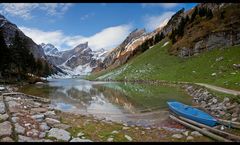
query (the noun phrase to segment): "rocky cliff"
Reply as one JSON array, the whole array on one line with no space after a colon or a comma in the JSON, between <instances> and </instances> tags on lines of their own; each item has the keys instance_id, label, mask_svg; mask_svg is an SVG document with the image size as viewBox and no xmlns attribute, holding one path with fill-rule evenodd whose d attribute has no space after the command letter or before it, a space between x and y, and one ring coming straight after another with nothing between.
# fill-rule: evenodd
<instances>
[{"instance_id":1,"label":"rocky cliff","mask_svg":"<svg viewBox=\"0 0 240 145\"><path fill-rule=\"evenodd\" d=\"M29 49L32 54L33 54L35 58L45 58L45 56L44 51L41 46L37 45L32 39L27 36L14 24L7 20L4 16L0 15L0 27L3 31L5 41L8 46L11 44L12 40L15 35L16 30L17 31L19 32L19 36L26 40L26 45Z\"/></svg>"}]
</instances>

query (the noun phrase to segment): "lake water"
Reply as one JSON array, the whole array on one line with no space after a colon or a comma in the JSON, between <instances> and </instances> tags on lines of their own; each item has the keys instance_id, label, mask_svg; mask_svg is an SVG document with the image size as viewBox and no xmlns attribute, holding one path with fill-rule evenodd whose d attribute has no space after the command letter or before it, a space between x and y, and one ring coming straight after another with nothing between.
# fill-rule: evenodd
<instances>
[{"instance_id":1,"label":"lake water","mask_svg":"<svg viewBox=\"0 0 240 145\"><path fill-rule=\"evenodd\" d=\"M182 89L175 87L163 86L155 85L130 83L114 82L97 82L84 80L74 78L76 79L55 79L49 80L49 83L43 84L28 85L21 87L19 91L25 93L38 96L49 98L53 107L62 111L69 112L77 113L87 115L92 115L96 117L117 122L124 122L130 125L138 125L142 126L157 125L168 118L168 110L166 102L170 100L174 100L182 102L191 105L192 97L188 96Z\"/></svg>"}]
</instances>

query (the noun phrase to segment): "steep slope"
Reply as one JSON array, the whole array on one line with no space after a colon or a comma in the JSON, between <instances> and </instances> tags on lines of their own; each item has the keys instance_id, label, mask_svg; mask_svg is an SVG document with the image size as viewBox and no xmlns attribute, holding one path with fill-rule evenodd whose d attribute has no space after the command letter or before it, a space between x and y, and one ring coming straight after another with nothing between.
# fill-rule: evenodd
<instances>
[{"instance_id":1,"label":"steep slope","mask_svg":"<svg viewBox=\"0 0 240 145\"><path fill-rule=\"evenodd\" d=\"M15 35L16 31L19 32L19 36L24 39L26 40L26 45L29 49L32 54L33 54L35 58L45 58L44 50L43 50L41 46L37 45L32 39L27 36L14 24L7 20L4 16L0 15L0 27L3 31L4 38L7 45L9 46L12 42L12 40Z\"/></svg>"},{"instance_id":2,"label":"steep slope","mask_svg":"<svg viewBox=\"0 0 240 145\"><path fill-rule=\"evenodd\" d=\"M240 58L238 54L240 54L240 46L229 47L222 49L216 48L209 52L204 52L196 56L187 58L183 58L171 55L168 54L168 50L173 45L168 40L164 39L160 43L143 53L144 54L139 55L131 60L126 64L114 70L93 75L87 79L108 80L157 80L178 81L199 82L204 83L208 83L221 86L226 88L230 88L240 90L240 68L235 64L240 64Z\"/></svg>"}]
</instances>

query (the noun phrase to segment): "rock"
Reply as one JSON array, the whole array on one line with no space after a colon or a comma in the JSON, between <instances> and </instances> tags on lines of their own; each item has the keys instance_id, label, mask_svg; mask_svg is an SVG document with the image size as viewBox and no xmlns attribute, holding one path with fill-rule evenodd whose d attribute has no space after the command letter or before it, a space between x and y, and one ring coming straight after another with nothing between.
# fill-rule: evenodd
<instances>
[{"instance_id":1,"label":"rock","mask_svg":"<svg viewBox=\"0 0 240 145\"><path fill-rule=\"evenodd\" d=\"M4 121L6 122L0 123L0 137L5 136L10 136L12 133L12 126L10 122L8 121Z\"/></svg>"},{"instance_id":2,"label":"rock","mask_svg":"<svg viewBox=\"0 0 240 145\"><path fill-rule=\"evenodd\" d=\"M57 124L53 124L53 127L62 129L66 130L66 129L70 128L70 126L65 124L59 123Z\"/></svg>"},{"instance_id":3,"label":"rock","mask_svg":"<svg viewBox=\"0 0 240 145\"><path fill-rule=\"evenodd\" d=\"M12 122L14 123L18 122L19 118L20 117L12 117Z\"/></svg>"},{"instance_id":4,"label":"rock","mask_svg":"<svg viewBox=\"0 0 240 145\"><path fill-rule=\"evenodd\" d=\"M111 134L115 134L119 133L119 132L115 130L111 132Z\"/></svg>"},{"instance_id":5,"label":"rock","mask_svg":"<svg viewBox=\"0 0 240 145\"><path fill-rule=\"evenodd\" d=\"M39 138L44 138L46 136L46 132L40 132L39 134Z\"/></svg>"},{"instance_id":6,"label":"rock","mask_svg":"<svg viewBox=\"0 0 240 145\"><path fill-rule=\"evenodd\" d=\"M225 103L229 102L231 100L227 97L225 97L223 101Z\"/></svg>"},{"instance_id":7,"label":"rock","mask_svg":"<svg viewBox=\"0 0 240 145\"><path fill-rule=\"evenodd\" d=\"M173 137L172 138L180 139L183 138L183 135L179 134L175 134L171 136Z\"/></svg>"},{"instance_id":8,"label":"rock","mask_svg":"<svg viewBox=\"0 0 240 145\"><path fill-rule=\"evenodd\" d=\"M69 142L91 142L93 141L86 139L74 138Z\"/></svg>"},{"instance_id":9,"label":"rock","mask_svg":"<svg viewBox=\"0 0 240 145\"><path fill-rule=\"evenodd\" d=\"M9 117L9 115L7 114L2 114L4 115L0 114L0 120L2 121L6 121Z\"/></svg>"},{"instance_id":10,"label":"rock","mask_svg":"<svg viewBox=\"0 0 240 145\"><path fill-rule=\"evenodd\" d=\"M85 136L84 135L84 133L82 132L80 132L76 135L79 137Z\"/></svg>"},{"instance_id":11,"label":"rock","mask_svg":"<svg viewBox=\"0 0 240 145\"><path fill-rule=\"evenodd\" d=\"M233 68L234 67L238 69L240 69L240 64L233 64Z\"/></svg>"},{"instance_id":12,"label":"rock","mask_svg":"<svg viewBox=\"0 0 240 145\"><path fill-rule=\"evenodd\" d=\"M239 118L232 118L231 121L236 122L238 119Z\"/></svg>"},{"instance_id":13,"label":"rock","mask_svg":"<svg viewBox=\"0 0 240 145\"><path fill-rule=\"evenodd\" d=\"M195 131L191 132L192 137L193 136L195 136L198 137L203 135L198 132L198 131Z\"/></svg>"},{"instance_id":14,"label":"rock","mask_svg":"<svg viewBox=\"0 0 240 145\"><path fill-rule=\"evenodd\" d=\"M212 73L211 76L216 76L216 73Z\"/></svg>"},{"instance_id":15,"label":"rock","mask_svg":"<svg viewBox=\"0 0 240 145\"><path fill-rule=\"evenodd\" d=\"M192 136L189 136L185 139L188 141L190 141L194 139Z\"/></svg>"},{"instance_id":16,"label":"rock","mask_svg":"<svg viewBox=\"0 0 240 145\"><path fill-rule=\"evenodd\" d=\"M238 117L238 113L234 112L232 115L233 118Z\"/></svg>"},{"instance_id":17,"label":"rock","mask_svg":"<svg viewBox=\"0 0 240 145\"><path fill-rule=\"evenodd\" d=\"M32 129L25 134L28 136L37 137L39 135L39 131L35 129Z\"/></svg>"},{"instance_id":18,"label":"rock","mask_svg":"<svg viewBox=\"0 0 240 145\"><path fill-rule=\"evenodd\" d=\"M49 137L53 137L57 139L58 140L69 141L71 137L70 138L70 133L62 129L54 128L53 128L49 131L48 135Z\"/></svg>"},{"instance_id":19,"label":"rock","mask_svg":"<svg viewBox=\"0 0 240 145\"><path fill-rule=\"evenodd\" d=\"M130 128L131 127L124 127L121 129L126 130Z\"/></svg>"},{"instance_id":20,"label":"rock","mask_svg":"<svg viewBox=\"0 0 240 145\"><path fill-rule=\"evenodd\" d=\"M189 132L190 131L186 131L182 133L186 136L188 136Z\"/></svg>"},{"instance_id":21,"label":"rock","mask_svg":"<svg viewBox=\"0 0 240 145\"><path fill-rule=\"evenodd\" d=\"M0 91L4 91L6 88L1 86L0 89Z\"/></svg>"},{"instance_id":22,"label":"rock","mask_svg":"<svg viewBox=\"0 0 240 145\"><path fill-rule=\"evenodd\" d=\"M15 141L11 138L9 137L5 137L1 139L0 142L13 142Z\"/></svg>"},{"instance_id":23,"label":"rock","mask_svg":"<svg viewBox=\"0 0 240 145\"><path fill-rule=\"evenodd\" d=\"M111 137L107 139L108 142L112 142L113 140L113 138Z\"/></svg>"},{"instance_id":24,"label":"rock","mask_svg":"<svg viewBox=\"0 0 240 145\"><path fill-rule=\"evenodd\" d=\"M214 97L212 101L215 105L217 103L217 99L215 98Z\"/></svg>"},{"instance_id":25,"label":"rock","mask_svg":"<svg viewBox=\"0 0 240 145\"><path fill-rule=\"evenodd\" d=\"M37 108L41 106L42 104L38 102L35 102L33 103L35 108L36 106Z\"/></svg>"},{"instance_id":26,"label":"rock","mask_svg":"<svg viewBox=\"0 0 240 145\"><path fill-rule=\"evenodd\" d=\"M36 119L38 121L43 121L44 117L44 115L42 114L37 114L39 115L35 115L31 116L31 118Z\"/></svg>"},{"instance_id":27,"label":"rock","mask_svg":"<svg viewBox=\"0 0 240 145\"><path fill-rule=\"evenodd\" d=\"M18 135L18 142L35 142L35 140L33 138L21 135Z\"/></svg>"},{"instance_id":28,"label":"rock","mask_svg":"<svg viewBox=\"0 0 240 145\"><path fill-rule=\"evenodd\" d=\"M59 122L61 121L54 119L50 118L46 118L45 120L48 125L53 126L55 124L61 123Z\"/></svg>"},{"instance_id":29,"label":"rock","mask_svg":"<svg viewBox=\"0 0 240 145\"><path fill-rule=\"evenodd\" d=\"M215 62L216 61L217 62L223 60L225 58L221 56L222 57L216 58Z\"/></svg>"},{"instance_id":30,"label":"rock","mask_svg":"<svg viewBox=\"0 0 240 145\"><path fill-rule=\"evenodd\" d=\"M5 109L5 105L1 100L0 105L0 114L4 114L6 112Z\"/></svg>"},{"instance_id":31,"label":"rock","mask_svg":"<svg viewBox=\"0 0 240 145\"><path fill-rule=\"evenodd\" d=\"M54 111L48 111L43 114L46 116L51 116L54 115L52 116L56 115Z\"/></svg>"},{"instance_id":32,"label":"rock","mask_svg":"<svg viewBox=\"0 0 240 145\"><path fill-rule=\"evenodd\" d=\"M38 113L44 113L49 110L47 108L43 108L41 107L39 108L31 108L31 112Z\"/></svg>"},{"instance_id":33,"label":"rock","mask_svg":"<svg viewBox=\"0 0 240 145\"><path fill-rule=\"evenodd\" d=\"M226 103L226 107L230 107L231 105L231 103Z\"/></svg>"},{"instance_id":34,"label":"rock","mask_svg":"<svg viewBox=\"0 0 240 145\"><path fill-rule=\"evenodd\" d=\"M126 135L123 136L129 141L132 141L132 138L130 136Z\"/></svg>"},{"instance_id":35,"label":"rock","mask_svg":"<svg viewBox=\"0 0 240 145\"><path fill-rule=\"evenodd\" d=\"M39 126L39 129L42 131L46 131L50 129L50 128L47 124L46 122L42 122Z\"/></svg>"},{"instance_id":36,"label":"rock","mask_svg":"<svg viewBox=\"0 0 240 145\"><path fill-rule=\"evenodd\" d=\"M25 132L25 128L23 127L17 123L15 125L15 131L19 134L24 134Z\"/></svg>"}]
</instances>

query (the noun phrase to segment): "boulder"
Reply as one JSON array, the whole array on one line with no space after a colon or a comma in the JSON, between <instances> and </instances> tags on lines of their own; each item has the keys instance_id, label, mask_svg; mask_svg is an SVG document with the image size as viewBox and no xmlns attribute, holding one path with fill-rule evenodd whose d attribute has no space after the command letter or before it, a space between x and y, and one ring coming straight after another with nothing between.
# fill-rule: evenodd
<instances>
[{"instance_id":1,"label":"boulder","mask_svg":"<svg viewBox=\"0 0 240 145\"><path fill-rule=\"evenodd\" d=\"M6 122L0 123L0 137L5 136L10 136L12 133L12 126L10 122L8 121L4 121Z\"/></svg>"},{"instance_id":2,"label":"boulder","mask_svg":"<svg viewBox=\"0 0 240 145\"><path fill-rule=\"evenodd\" d=\"M11 138L9 137L5 137L1 139L0 142L13 142L15 141Z\"/></svg>"},{"instance_id":3,"label":"boulder","mask_svg":"<svg viewBox=\"0 0 240 145\"><path fill-rule=\"evenodd\" d=\"M195 139L191 136L189 136L185 139L188 141L194 140Z\"/></svg>"},{"instance_id":4,"label":"boulder","mask_svg":"<svg viewBox=\"0 0 240 145\"><path fill-rule=\"evenodd\" d=\"M9 115L7 114L2 114L4 115L0 114L0 120L2 121L6 121L9 117Z\"/></svg>"},{"instance_id":5,"label":"boulder","mask_svg":"<svg viewBox=\"0 0 240 145\"><path fill-rule=\"evenodd\" d=\"M24 134L25 132L25 128L23 127L17 123L15 125L15 131L19 134Z\"/></svg>"},{"instance_id":6,"label":"boulder","mask_svg":"<svg viewBox=\"0 0 240 145\"><path fill-rule=\"evenodd\" d=\"M65 130L56 128L52 128L49 132L48 135L49 137L53 137L57 139L58 140L69 141L71 137L70 138L70 133Z\"/></svg>"}]
</instances>

